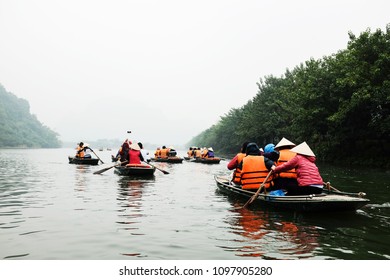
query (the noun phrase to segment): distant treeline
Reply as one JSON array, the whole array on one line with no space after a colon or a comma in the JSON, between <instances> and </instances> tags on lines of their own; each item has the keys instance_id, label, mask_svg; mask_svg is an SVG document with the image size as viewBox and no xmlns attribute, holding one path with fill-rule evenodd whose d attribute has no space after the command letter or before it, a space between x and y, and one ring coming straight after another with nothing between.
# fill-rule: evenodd
<instances>
[{"instance_id":1,"label":"distant treeline","mask_svg":"<svg viewBox=\"0 0 390 280\"><path fill-rule=\"evenodd\" d=\"M325 161L386 167L390 167L389 155L390 151L390 23L384 32L379 29L374 32L368 29L357 37L350 32L347 49L339 51L335 54L316 60L312 58L296 67L291 71L287 69L282 77L267 76L258 83L258 92L254 98L240 108L231 109L219 122L192 139L188 145L211 146L221 153L237 153L244 141L254 141L263 146L268 143L277 143L283 136L298 144L306 140L321 161Z\"/></svg>"},{"instance_id":2,"label":"distant treeline","mask_svg":"<svg viewBox=\"0 0 390 280\"><path fill-rule=\"evenodd\" d=\"M28 148L53 148L60 147L60 142L57 137L58 135L38 121L36 117L30 113L30 107L28 101L20 98L11 93L6 91L4 87L0 83L0 147L13 148L11 147Z\"/></svg>"}]
</instances>

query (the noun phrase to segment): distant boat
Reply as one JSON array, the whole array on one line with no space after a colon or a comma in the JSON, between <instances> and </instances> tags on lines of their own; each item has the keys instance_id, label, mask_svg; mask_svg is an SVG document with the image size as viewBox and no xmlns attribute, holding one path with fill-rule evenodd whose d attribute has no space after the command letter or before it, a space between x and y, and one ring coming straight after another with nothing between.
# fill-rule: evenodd
<instances>
[{"instance_id":1,"label":"distant boat","mask_svg":"<svg viewBox=\"0 0 390 280\"><path fill-rule=\"evenodd\" d=\"M69 162L70 164L74 164L91 165L98 165L99 159L93 158L86 158L74 157L68 156Z\"/></svg>"},{"instance_id":2,"label":"distant boat","mask_svg":"<svg viewBox=\"0 0 390 280\"><path fill-rule=\"evenodd\" d=\"M173 157L161 158L152 158L151 160L156 162L160 162L175 163L182 163L184 159L180 157L174 156Z\"/></svg>"}]
</instances>

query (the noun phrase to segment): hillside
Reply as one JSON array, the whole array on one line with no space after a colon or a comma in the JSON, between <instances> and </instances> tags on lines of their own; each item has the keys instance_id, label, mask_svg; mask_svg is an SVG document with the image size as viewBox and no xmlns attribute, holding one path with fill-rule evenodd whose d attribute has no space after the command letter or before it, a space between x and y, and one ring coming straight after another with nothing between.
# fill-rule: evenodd
<instances>
[{"instance_id":1,"label":"hillside","mask_svg":"<svg viewBox=\"0 0 390 280\"><path fill-rule=\"evenodd\" d=\"M55 148L60 147L60 142L57 137L59 135L39 122L35 115L30 114L30 106L27 100L22 99L9 92L0 84L0 148L7 148L17 147L22 148Z\"/></svg>"}]
</instances>

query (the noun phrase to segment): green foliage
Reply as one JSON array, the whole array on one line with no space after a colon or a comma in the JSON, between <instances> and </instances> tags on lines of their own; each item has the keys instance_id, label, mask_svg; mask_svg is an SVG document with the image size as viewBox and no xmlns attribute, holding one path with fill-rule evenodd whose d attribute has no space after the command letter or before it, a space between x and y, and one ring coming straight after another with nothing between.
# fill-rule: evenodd
<instances>
[{"instance_id":1,"label":"green foliage","mask_svg":"<svg viewBox=\"0 0 390 280\"><path fill-rule=\"evenodd\" d=\"M18 98L14 95L6 91L4 87L0 84L0 147L17 147L40 148L51 148L60 147L60 143L57 137L58 135L47 127L43 125L37 120L36 116L30 114L29 110L30 110L29 104L26 100Z\"/></svg>"},{"instance_id":2,"label":"green foliage","mask_svg":"<svg viewBox=\"0 0 390 280\"><path fill-rule=\"evenodd\" d=\"M257 95L241 108L233 109L221 119L219 123L203 132L192 140L190 144L201 146L212 146L222 153L236 153L244 141L256 141L261 147L270 142L277 143L283 136L296 143L307 141L320 159L331 161L342 161L353 163L370 164L389 167L388 159L390 152L390 24L384 32L378 29L374 33L369 29L357 36L349 32L350 40L346 49L317 60L311 59L299 65L291 71L287 69L282 77L269 76L259 81Z\"/></svg>"}]
</instances>

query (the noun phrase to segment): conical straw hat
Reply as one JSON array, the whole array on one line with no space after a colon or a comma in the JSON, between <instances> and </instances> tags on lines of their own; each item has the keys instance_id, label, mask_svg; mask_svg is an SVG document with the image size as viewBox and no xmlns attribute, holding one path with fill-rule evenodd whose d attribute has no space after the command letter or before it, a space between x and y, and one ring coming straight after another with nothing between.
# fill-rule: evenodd
<instances>
[{"instance_id":1,"label":"conical straw hat","mask_svg":"<svg viewBox=\"0 0 390 280\"><path fill-rule=\"evenodd\" d=\"M309 156L314 156L315 158L315 155L306 142L304 142L302 143L290 150L290 151L294 152L298 154Z\"/></svg>"},{"instance_id":2,"label":"conical straw hat","mask_svg":"<svg viewBox=\"0 0 390 280\"><path fill-rule=\"evenodd\" d=\"M280 141L275 147L276 148L278 148L288 146L293 146L295 147L296 145L294 143L283 137Z\"/></svg>"},{"instance_id":3,"label":"conical straw hat","mask_svg":"<svg viewBox=\"0 0 390 280\"><path fill-rule=\"evenodd\" d=\"M139 150L137 151L141 150L138 144L136 143L134 143L130 145L130 148L134 150Z\"/></svg>"}]
</instances>

